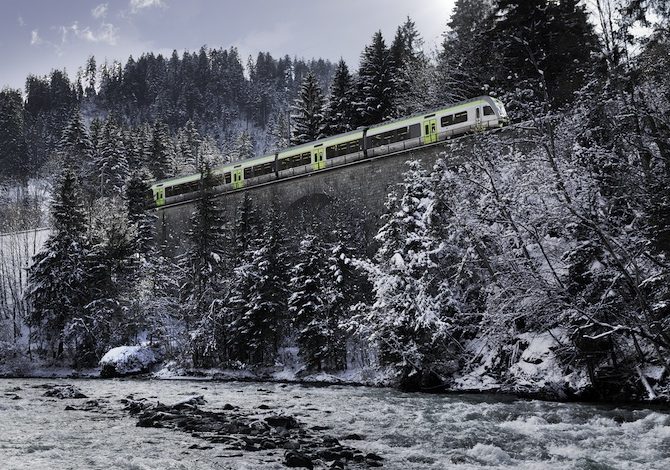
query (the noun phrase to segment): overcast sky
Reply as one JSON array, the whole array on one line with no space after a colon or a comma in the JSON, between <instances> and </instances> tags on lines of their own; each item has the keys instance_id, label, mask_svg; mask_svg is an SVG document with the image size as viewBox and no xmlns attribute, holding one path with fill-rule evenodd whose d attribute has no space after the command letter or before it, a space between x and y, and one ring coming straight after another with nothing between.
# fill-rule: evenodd
<instances>
[{"instance_id":1,"label":"overcast sky","mask_svg":"<svg viewBox=\"0 0 670 470\"><path fill-rule=\"evenodd\" d=\"M389 44L397 27L408 15L414 20L426 43L426 49L433 50L439 43L455 0L110 0L105 2L78 0L0 0L0 86L23 88L27 74L46 74L54 68L65 68L72 79L89 55L95 55L100 64L105 58L125 61L129 55L137 56L148 51L170 54L173 49L194 51L205 45L213 48L236 46L244 59L261 51L270 51L275 58L287 54L306 58L319 57L335 61L343 57L353 69L358 65L360 53L375 31L381 29Z\"/></svg>"}]
</instances>

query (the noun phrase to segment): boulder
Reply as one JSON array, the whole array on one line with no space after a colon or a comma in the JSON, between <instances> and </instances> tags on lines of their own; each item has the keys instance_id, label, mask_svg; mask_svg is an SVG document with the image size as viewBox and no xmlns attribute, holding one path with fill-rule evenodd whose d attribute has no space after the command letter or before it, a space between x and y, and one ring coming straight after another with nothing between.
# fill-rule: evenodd
<instances>
[{"instance_id":1,"label":"boulder","mask_svg":"<svg viewBox=\"0 0 670 470\"><path fill-rule=\"evenodd\" d=\"M105 354L100 361L101 371L100 376L104 378L121 377L141 373L148 372L152 366L158 362L158 358L153 349L143 346L120 346L112 349Z\"/></svg>"}]
</instances>

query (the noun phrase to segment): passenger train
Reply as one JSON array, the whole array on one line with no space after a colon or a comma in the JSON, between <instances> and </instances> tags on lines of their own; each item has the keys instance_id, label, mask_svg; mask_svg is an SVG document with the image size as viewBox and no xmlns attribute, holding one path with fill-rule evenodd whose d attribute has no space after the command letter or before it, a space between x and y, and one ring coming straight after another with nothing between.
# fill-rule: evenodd
<instances>
[{"instance_id":1,"label":"passenger train","mask_svg":"<svg viewBox=\"0 0 670 470\"><path fill-rule=\"evenodd\" d=\"M217 188L223 192L234 191L279 179L288 178L354 162L360 160L391 154L408 149L429 145L466 133L500 127L510 123L503 102L488 96L482 96L431 111L363 128L300 145L259 157L231 163L212 169L214 176L218 179ZM150 189L153 208L157 208L187 200L187 195L199 190L200 173L156 182Z\"/></svg>"}]
</instances>

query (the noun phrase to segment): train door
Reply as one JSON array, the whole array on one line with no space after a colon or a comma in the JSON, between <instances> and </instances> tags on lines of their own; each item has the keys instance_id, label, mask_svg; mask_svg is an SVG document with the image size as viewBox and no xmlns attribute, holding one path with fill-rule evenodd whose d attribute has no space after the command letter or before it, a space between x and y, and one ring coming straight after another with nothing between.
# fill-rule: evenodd
<instances>
[{"instance_id":1,"label":"train door","mask_svg":"<svg viewBox=\"0 0 670 470\"><path fill-rule=\"evenodd\" d=\"M481 112L481 108L477 107L475 110L476 119L475 120L475 129L477 130L481 130L483 129Z\"/></svg>"},{"instance_id":2,"label":"train door","mask_svg":"<svg viewBox=\"0 0 670 470\"><path fill-rule=\"evenodd\" d=\"M437 119L430 119L423 121L423 129L424 131L423 136L423 140L424 144L428 144L437 142L438 135L437 130Z\"/></svg>"},{"instance_id":3,"label":"train door","mask_svg":"<svg viewBox=\"0 0 670 470\"><path fill-rule=\"evenodd\" d=\"M165 188L163 187L156 187L154 195L155 203L157 207L162 206L165 204Z\"/></svg>"},{"instance_id":4,"label":"train door","mask_svg":"<svg viewBox=\"0 0 670 470\"><path fill-rule=\"evenodd\" d=\"M313 170L317 170L325 168L326 164L325 159L325 151L323 147L319 148L312 149L312 166Z\"/></svg>"},{"instance_id":5,"label":"train door","mask_svg":"<svg viewBox=\"0 0 670 470\"><path fill-rule=\"evenodd\" d=\"M232 172L232 183L233 189L237 189L242 188L244 184L243 175L243 171L240 167L240 169L234 169Z\"/></svg>"}]
</instances>

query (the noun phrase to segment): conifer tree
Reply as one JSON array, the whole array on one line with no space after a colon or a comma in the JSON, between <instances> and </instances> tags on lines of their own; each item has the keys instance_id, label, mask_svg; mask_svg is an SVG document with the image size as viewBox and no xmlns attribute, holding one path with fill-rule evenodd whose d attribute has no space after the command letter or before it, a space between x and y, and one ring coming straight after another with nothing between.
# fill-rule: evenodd
<instances>
[{"instance_id":1,"label":"conifer tree","mask_svg":"<svg viewBox=\"0 0 670 470\"><path fill-rule=\"evenodd\" d=\"M356 110L353 103L355 92L353 83L353 79L346 64L342 58L338 63L330 90L327 105L324 114L324 128L323 132L325 136L329 136L347 132L354 129L354 124L356 117Z\"/></svg>"},{"instance_id":2,"label":"conifer tree","mask_svg":"<svg viewBox=\"0 0 670 470\"><path fill-rule=\"evenodd\" d=\"M121 129L111 117L104 125L100 141L100 152L95 163L95 179L97 183L98 194L102 196L114 195L118 196L122 196L124 186L129 173L129 168L126 150L124 143L123 134Z\"/></svg>"},{"instance_id":3,"label":"conifer tree","mask_svg":"<svg viewBox=\"0 0 670 470\"><path fill-rule=\"evenodd\" d=\"M436 99L440 104L452 103L479 95L488 90L493 70L492 65L492 53L491 48L486 46L491 42L487 32L493 20L492 15L492 0L457 0L441 47L437 59L436 77L437 83L436 89L437 95Z\"/></svg>"},{"instance_id":4,"label":"conifer tree","mask_svg":"<svg viewBox=\"0 0 670 470\"><path fill-rule=\"evenodd\" d=\"M71 169L66 169L60 179L55 192L54 201L52 205L53 231L45 243L44 247L34 258L29 271L29 284L28 295L32 305L32 315L30 319L34 337L44 347L56 357L62 357L67 338L66 328L71 320L82 312L88 296L87 290L86 259L88 252L86 218L79 193L78 182L75 172Z\"/></svg>"},{"instance_id":5,"label":"conifer tree","mask_svg":"<svg viewBox=\"0 0 670 470\"><path fill-rule=\"evenodd\" d=\"M21 93L17 90L4 89L0 91L0 167L6 169L7 174L11 174L24 177L29 173L29 168L26 168L27 160L27 149L23 134L24 121L23 114L23 102Z\"/></svg>"},{"instance_id":6,"label":"conifer tree","mask_svg":"<svg viewBox=\"0 0 670 470\"><path fill-rule=\"evenodd\" d=\"M127 206L128 220L133 227L136 235L134 242L135 249L138 254L144 255L148 255L153 242L153 217L148 214L147 205L151 203L150 188L148 183L149 175L142 171L138 171L131 176L127 182L125 190L125 198Z\"/></svg>"},{"instance_id":7,"label":"conifer tree","mask_svg":"<svg viewBox=\"0 0 670 470\"><path fill-rule=\"evenodd\" d=\"M540 94L546 84L547 95L553 104L562 105L571 101L573 97L573 93L583 85L587 74L593 65L591 57L597 46L597 39L585 8L578 0L565 0L558 2L547 0L497 0L495 7L496 21L490 33L499 46L495 47L501 55L496 62L501 65L496 74L498 82L506 90L513 90L519 87L519 82L539 83Z\"/></svg>"},{"instance_id":8,"label":"conifer tree","mask_svg":"<svg viewBox=\"0 0 670 470\"><path fill-rule=\"evenodd\" d=\"M285 234L278 209L273 206L270 210L267 221L259 235L243 254L242 262L237 265L231 285L232 294L229 303L231 322L231 349L239 360L254 365L271 365L275 359L282 333L280 329L282 324L287 301L286 284L287 273L285 249L282 243Z\"/></svg>"},{"instance_id":9,"label":"conifer tree","mask_svg":"<svg viewBox=\"0 0 670 470\"><path fill-rule=\"evenodd\" d=\"M199 189L200 193L191 220L192 226L188 233L189 246L183 260L185 280L182 286L183 310L183 316L188 331L193 326L194 322L205 317L217 295L219 288L224 241L222 231L224 223L222 212L212 194L210 190L215 184L214 177L209 166L205 164L202 167Z\"/></svg>"},{"instance_id":10,"label":"conifer tree","mask_svg":"<svg viewBox=\"0 0 670 470\"><path fill-rule=\"evenodd\" d=\"M61 161L64 166L78 169L80 175L83 168L91 163L93 152L92 144L87 131L82 121L79 110L76 109L64 130L58 147L61 157Z\"/></svg>"},{"instance_id":11,"label":"conifer tree","mask_svg":"<svg viewBox=\"0 0 670 470\"><path fill-rule=\"evenodd\" d=\"M224 246L223 226L224 222L222 213L211 191L215 184L215 179L208 164L204 163L201 168L200 193L191 220L192 226L188 233L188 247L180 262L180 268L182 279L180 290L180 315L189 338L186 345L191 355L191 359L195 367L210 366L213 353L212 346L215 340L212 328L212 317L217 301L221 294Z\"/></svg>"},{"instance_id":12,"label":"conifer tree","mask_svg":"<svg viewBox=\"0 0 670 470\"><path fill-rule=\"evenodd\" d=\"M358 94L356 104L359 117L359 125L373 125L393 117L393 65L392 58L380 30L374 34L371 45L366 46L362 55L358 73L359 77Z\"/></svg>"},{"instance_id":13,"label":"conifer tree","mask_svg":"<svg viewBox=\"0 0 670 470\"><path fill-rule=\"evenodd\" d=\"M286 111L281 109L272 116L268 125L268 130L270 151L277 151L285 149L290 146L290 132L287 113Z\"/></svg>"},{"instance_id":14,"label":"conifer tree","mask_svg":"<svg viewBox=\"0 0 670 470\"><path fill-rule=\"evenodd\" d=\"M296 145L317 140L323 136L323 114L324 100L322 92L315 75L310 71L303 81L299 96L292 108L293 112L291 117L293 126L292 137L292 143Z\"/></svg>"},{"instance_id":15,"label":"conifer tree","mask_svg":"<svg viewBox=\"0 0 670 470\"><path fill-rule=\"evenodd\" d=\"M173 175L174 159L174 155L171 146L169 131L166 125L160 121L156 121L153 126L147 150L147 166L157 180L166 179Z\"/></svg>"},{"instance_id":16,"label":"conifer tree","mask_svg":"<svg viewBox=\"0 0 670 470\"><path fill-rule=\"evenodd\" d=\"M76 366L94 366L109 348L135 341L142 326L143 320L134 298L137 286L139 264L135 252L135 227L130 223L122 199L117 196L99 198L94 204L92 220L90 228L90 248L86 260L86 285L88 300L81 313L72 319L71 333L76 344Z\"/></svg>"},{"instance_id":17,"label":"conifer tree","mask_svg":"<svg viewBox=\"0 0 670 470\"><path fill-rule=\"evenodd\" d=\"M288 289L291 295L288 301L288 312L290 316L290 321L296 333L296 340L299 347L299 354L310 369L320 371L329 357L330 342L335 339L329 329L327 310L327 303L323 272L325 268L325 251L320 241L313 235L308 235L301 240L298 256L299 261L292 270Z\"/></svg>"},{"instance_id":18,"label":"conifer tree","mask_svg":"<svg viewBox=\"0 0 670 470\"><path fill-rule=\"evenodd\" d=\"M255 153L254 148L254 143L252 138L250 134L247 130L243 130L240 134L235 144L235 148L234 155L237 161L249 159L254 157Z\"/></svg>"},{"instance_id":19,"label":"conifer tree","mask_svg":"<svg viewBox=\"0 0 670 470\"><path fill-rule=\"evenodd\" d=\"M375 297L374 302L368 311L353 320L363 327L359 330L379 348L381 362L395 368L401 384L407 387L420 387L433 382L440 373L441 361L447 357L446 341L448 329L448 321L441 300L441 293L434 285L438 280L430 254L435 244L426 226L426 218L433 196L427 175L418 162L412 161L408 170L405 174L399 199L389 198L389 211L385 217L385 223L380 229L376 237L380 245L373 263L360 263L372 283Z\"/></svg>"},{"instance_id":20,"label":"conifer tree","mask_svg":"<svg viewBox=\"0 0 670 470\"><path fill-rule=\"evenodd\" d=\"M409 115L425 109L430 105L430 85L433 80L430 69L428 59L423 51L423 42L414 22L408 17L402 25L398 27L394 40L390 48L390 54L393 66L393 105L395 116L400 117Z\"/></svg>"},{"instance_id":21,"label":"conifer tree","mask_svg":"<svg viewBox=\"0 0 670 470\"><path fill-rule=\"evenodd\" d=\"M178 164L181 173L188 174L195 172L200 166L201 154L201 147L203 140L194 124L193 120L189 120L184 128L181 129L177 138L180 152L180 160Z\"/></svg>"}]
</instances>

